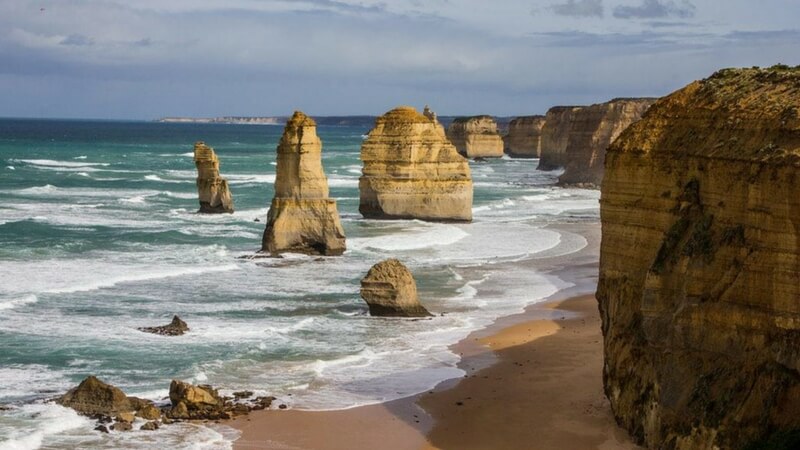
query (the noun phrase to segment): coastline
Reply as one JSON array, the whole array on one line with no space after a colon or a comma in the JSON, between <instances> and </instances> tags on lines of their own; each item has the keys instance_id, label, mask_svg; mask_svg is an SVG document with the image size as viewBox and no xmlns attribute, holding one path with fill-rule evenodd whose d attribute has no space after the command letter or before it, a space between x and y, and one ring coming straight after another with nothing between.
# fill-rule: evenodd
<instances>
[{"instance_id":1,"label":"coastline","mask_svg":"<svg viewBox=\"0 0 800 450\"><path fill-rule=\"evenodd\" d=\"M597 308L593 293L596 283L599 248L599 224L552 224L556 230L580 234L588 244L576 253L548 256L547 252L525 261L499 264L523 264L571 284L543 301L528 306L523 313L503 317L450 347L462 357L458 367L466 373L464 377L445 380L428 392L382 403L334 411L276 410L260 411L227 423L242 433L233 449L279 448L284 449L331 449L380 448L389 450L451 448L558 448L636 449L624 432L616 426L602 391L602 339ZM535 367L526 374L526 363Z\"/></svg>"}]
</instances>

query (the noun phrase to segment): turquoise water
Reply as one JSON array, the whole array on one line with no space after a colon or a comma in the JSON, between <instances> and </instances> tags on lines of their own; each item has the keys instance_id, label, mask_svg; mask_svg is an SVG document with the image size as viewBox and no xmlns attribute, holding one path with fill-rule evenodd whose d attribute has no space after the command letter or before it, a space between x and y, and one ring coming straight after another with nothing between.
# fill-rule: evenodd
<instances>
[{"instance_id":1,"label":"turquoise water","mask_svg":"<svg viewBox=\"0 0 800 450\"><path fill-rule=\"evenodd\" d=\"M133 395L162 400L172 378L213 384L226 391L244 389L277 396L293 408L318 409L344 408L396 398L426 390L442 379L462 375L448 346L500 316L511 314L563 287L553 278L534 273L508 274L508 290L496 299L476 296L477 288L489 276L475 269L499 261L521 260L557 247L568 253L584 245L579 238L543 228L545 224L598 219L597 192L553 188L558 173L535 172L536 160L503 159L473 164L475 222L463 225L363 220L358 213L359 148L367 128L322 126L317 131L323 141L323 164L346 231L348 251L340 258L313 258L293 254L281 259L238 259L259 249L275 176L275 149L283 127L245 125L169 124L142 122L0 120L0 380L0 404L12 406L0 415L0 444L14 448L147 448L152 436L177 448L227 448L235 435L222 427L193 430L172 426L151 435L99 435L91 431L91 423L62 408L41 403L94 374ZM432 312L447 314L423 322L370 318L358 294L359 281L374 262L397 256L409 265L418 281L421 299ZM198 139L213 147L221 160L221 173L230 183L237 212L231 215L199 215L191 150ZM172 339L139 332L136 327L166 324L175 313L188 322L192 332Z\"/></svg>"}]
</instances>

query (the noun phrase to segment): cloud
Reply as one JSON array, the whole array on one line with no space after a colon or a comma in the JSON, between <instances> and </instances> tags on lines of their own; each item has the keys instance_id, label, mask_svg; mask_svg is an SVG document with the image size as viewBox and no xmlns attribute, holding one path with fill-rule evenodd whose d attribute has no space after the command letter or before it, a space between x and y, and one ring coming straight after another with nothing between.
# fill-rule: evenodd
<instances>
[{"instance_id":1,"label":"cloud","mask_svg":"<svg viewBox=\"0 0 800 450\"><path fill-rule=\"evenodd\" d=\"M567 0L566 3L558 4L553 4L550 8L555 14L564 16L577 17L602 17L604 9L603 7L602 0Z\"/></svg>"},{"instance_id":2,"label":"cloud","mask_svg":"<svg viewBox=\"0 0 800 450\"><path fill-rule=\"evenodd\" d=\"M613 16L617 18L626 19L647 19L673 17L686 18L693 17L695 12L695 6L687 0L683 0L678 4L671 0L642 0L642 4L638 6L617 6L613 11Z\"/></svg>"},{"instance_id":3,"label":"cloud","mask_svg":"<svg viewBox=\"0 0 800 450\"><path fill-rule=\"evenodd\" d=\"M83 35L77 34L71 34L59 42L60 45L73 46L90 46L94 44L94 40L89 37Z\"/></svg>"}]
</instances>

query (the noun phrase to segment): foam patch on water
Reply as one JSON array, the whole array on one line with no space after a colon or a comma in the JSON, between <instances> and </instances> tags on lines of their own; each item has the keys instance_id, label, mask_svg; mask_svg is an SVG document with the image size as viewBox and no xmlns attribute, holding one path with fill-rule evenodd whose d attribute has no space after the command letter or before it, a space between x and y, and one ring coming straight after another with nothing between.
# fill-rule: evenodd
<instances>
[{"instance_id":1,"label":"foam patch on water","mask_svg":"<svg viewBox=\"0 0 800 450\"><path fill-rule=\"evenodd\" d=\"M61 161L42 159L12 159L10 161L38 166L49 167L59 167L72 168L79 167L102 166L110 166L110 163L99 163L83 162Z\"/></svg>"},{"instance_id":2,"label":"foam patch on water","mask_svg":"<svg viewBox=\"0 0 800 450\"><path fill-rule=\"evenodd\" d=\"M21 306L37 302L38 298L34 295L28 295L18 298L9 299L9 300L0 299L0 311L8 309L12 309Z\"/></svg>"}]
</instances>

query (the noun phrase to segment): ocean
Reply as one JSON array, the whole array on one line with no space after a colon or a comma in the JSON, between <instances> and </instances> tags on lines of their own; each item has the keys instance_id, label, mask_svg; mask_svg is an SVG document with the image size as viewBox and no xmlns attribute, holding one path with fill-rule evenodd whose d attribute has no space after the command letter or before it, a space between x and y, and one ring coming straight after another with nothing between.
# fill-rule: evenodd
<instances>
[{"instance_id":1,"label":"ocean","mask_svg":"<svg viewBox=\"0 0 800 450\"><path fill-rule=\"evenodd\" d=\"M90 374L121 388L128 394L163 402L171 379L211 384L226 392L245 389L276 397L291 408L321 410L346 408L390 400L425 391L444 379L463 376L449 347L472 332L570 286L568 282L530 269L491 271L491 265L577 251L587 244L581 236L548 228L550 224L599 221L598 191L554 188L559 172L536 172L537 160L501 159L471 163L474 186L473 224L364 220L358 212L359 149L368 127L319 126L325 172L347 236L347 251L342 257L320 258L292 254L282 258L242 259L259 249L275 178L276 149L282 126L0 119L0 423L0 449L142 448L229 449L238 432L224 425L175 424L153 432L97 433L92 421L45 400L58 396ZM396 256L413 271L422 303L437 316L425 321L371 318L359 294L360 281L373 263ZM199 215L192 147L200 139L215 149L234 196L235 214ZM175 313L187 322L192 331L178 338L141 333L137 327L167 324ZM476 296L480 285L492 277L504 284L503 293Z\"/></svg>"}]
</instances>

